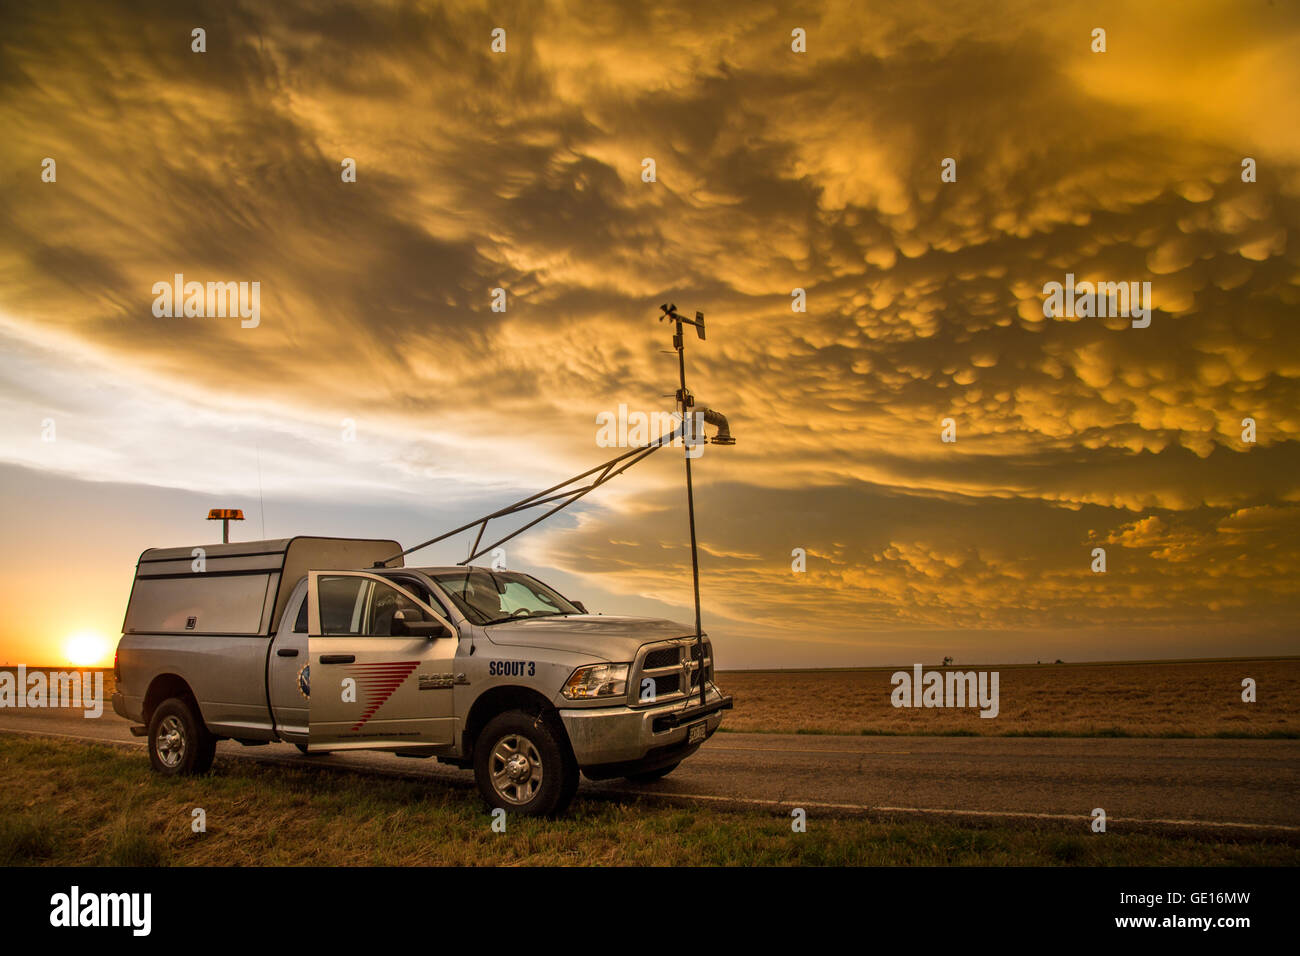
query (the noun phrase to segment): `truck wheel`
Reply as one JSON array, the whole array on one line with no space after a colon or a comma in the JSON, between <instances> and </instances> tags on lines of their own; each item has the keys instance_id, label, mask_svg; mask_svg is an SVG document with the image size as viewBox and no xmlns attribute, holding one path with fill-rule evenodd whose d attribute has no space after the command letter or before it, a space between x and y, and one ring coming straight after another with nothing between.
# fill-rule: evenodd
<instances>
[{"instance_id":1,"label":"truck wheel","mask_svg":"<svg viewBox=\"0 0 1300 956\"><path fill-rule=\"evenodd\" d=\"M501 714L492 719L478 736L474 749L474 762L476 782L483 798L491 807L504 809L508 812L532 816L564 813L577 790L578 768L564 741L563 734L550 719L512 710Z\"/></svg>"},{"instance_id":2,"label":"truck wheel","mask_svg":"<svg viewBox=\"0 0 1300 956\"><path fill-rule=\"evenodd\" d=\"M652 783L665 777L681 765L679 760L678 762L646 772L628 775L625 779L633 783L644 784Z\"/></svg>"},{"instance_id":3,"label":"truck wheel","mask_svg":"<svg viewBox=\"0 0 1300 956\"><path fill-rule=\"evenodd\" d=\"M155 710L148 726L148 748L151 766L155 771L169 776L202 774L210 769L215 755L216 737L209 732L192 704L182 698L171 698L163 702Z\"/></svg>"}]
</instances>

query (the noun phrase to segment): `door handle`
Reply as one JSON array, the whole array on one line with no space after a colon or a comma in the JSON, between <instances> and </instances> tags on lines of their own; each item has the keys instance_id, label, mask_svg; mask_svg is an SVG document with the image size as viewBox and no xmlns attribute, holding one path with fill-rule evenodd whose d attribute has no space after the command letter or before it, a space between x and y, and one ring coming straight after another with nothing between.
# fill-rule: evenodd
<instances>
[{"instance_id":1,"label":"door handle","mask_svg":"<svg viewBox=\"0 0 1300 956\"><path fill-rule=\"evenodd\" d=\"M353 663L355 660L355 654L328 654L320 656L320 664L334 664Z\"/></svg>"},{"instance_id":2,"label":"door handle","mask_svg":"<svg viewBox=\"0 0 1300 956\"><path fill-rule=\"evenodd\" d=\"M298 654L298 649L294 648L281 648L277 650L277 656L288 658L296 657Z\"/></svg>"}]
</instances>

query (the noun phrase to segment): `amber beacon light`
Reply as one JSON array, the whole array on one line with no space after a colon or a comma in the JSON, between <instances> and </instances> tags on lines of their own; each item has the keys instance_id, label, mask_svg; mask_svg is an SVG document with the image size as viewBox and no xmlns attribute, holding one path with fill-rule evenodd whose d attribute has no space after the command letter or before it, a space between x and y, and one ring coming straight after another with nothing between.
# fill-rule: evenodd
<instances>
[{"instance_id":1,"label":"amber beacon light","mask_svg":"<svg viewBox=\"0 0 1300 956\"><path fill-rule=\"evenodd\" d=\"M223 533L222 543L229 543L229 522L233 520L238 522L244 520L244 515L242 509L210 509L206 520L221 520L223 523Z\"/></svg>"}]
</instances>

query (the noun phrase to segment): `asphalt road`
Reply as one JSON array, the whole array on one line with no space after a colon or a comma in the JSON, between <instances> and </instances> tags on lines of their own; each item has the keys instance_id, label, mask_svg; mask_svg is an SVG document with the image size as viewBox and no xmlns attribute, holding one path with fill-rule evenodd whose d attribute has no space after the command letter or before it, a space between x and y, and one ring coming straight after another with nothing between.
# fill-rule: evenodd
<instances>
[{"instance_id":1,"label":"asphalt road","mask_svg":"<svg viewBox=\"0 0 1300 956\"><path fill-rule=\"evenodd\" d=\"M581 783L584 796L652 795L705 804L732 804L805 808L810 817L821 811L953 815L959 819L1007 818L1087 821L1095 807L1105 808L1109 827L1129 825L1246 832L1277 828L1300 832L1300 740L949 737L859 737L719 733L669 777L651 786L637 786L621 780ZM434 762L371 752L304 757L288 744L248 747L224 740L217 755L302 765L330 766L370 773L413 775L439 786L472 787L472 774ZM65 710L0 710L0 731L119 743L143 748L143 740L129 736L127 722L109 712L93 720Z\"/></svg>"}]
</instances>

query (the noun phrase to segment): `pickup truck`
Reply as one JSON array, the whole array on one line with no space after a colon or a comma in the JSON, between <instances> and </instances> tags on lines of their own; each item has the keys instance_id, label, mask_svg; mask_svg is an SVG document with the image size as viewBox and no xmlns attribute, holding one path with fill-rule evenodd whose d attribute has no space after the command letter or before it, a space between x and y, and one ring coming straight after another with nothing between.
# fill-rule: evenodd
<instances>
[{"instance_id":1,"label":"pickup truck","mask_svg":"<svg viewBox=\"0 0 1300 956\"><path fill-rule=\"evenodd\" d=\"M561 814L576 792L579 776L652 781L668 774L715 732L732 701L716 687L711 642L698 642L692 627L663 620L593 614L528 574L486 567L388 567L401 545L389 540L297 537L289 539L148 550L140 556L115 660L114 711L133 723L132 734L146 736L152 769L166 775L206 773L212 765L217 740L232 739L246 745L289 742L306 754L365 749L433 759L474 770L478 789L489 806L524 815Z\"/></svg>"}]
</instances>

